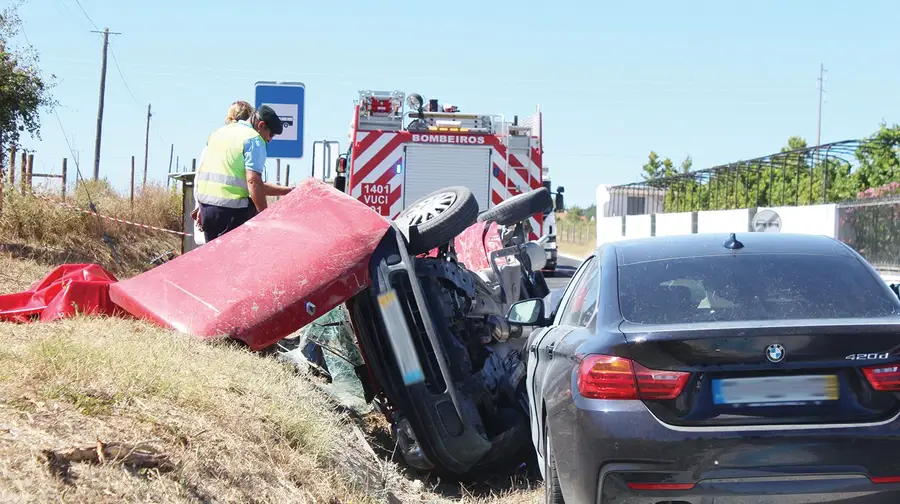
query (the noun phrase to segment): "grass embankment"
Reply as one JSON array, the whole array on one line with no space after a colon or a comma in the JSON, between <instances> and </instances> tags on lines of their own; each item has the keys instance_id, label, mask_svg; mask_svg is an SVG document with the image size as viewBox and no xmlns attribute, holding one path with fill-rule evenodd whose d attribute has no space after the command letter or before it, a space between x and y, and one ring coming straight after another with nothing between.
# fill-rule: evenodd
<instances>
[{"instance_id":1,"label":"grass embankment","mask_svg":"<svg viewBox=\"0 0 900 504\"><path fill-rule=\"evenodd\" d=\"M171 250L180 251L180 237L173 234L139 228L80 213L53 203L44 198L62 201L58 192L35 190L42 198L21 194L6 187L3 193L2 212L0 216L0 251L6 251L17 257L26 257L48 265L85 262L97 263L119 276L129 276L148 269L150 259ZM136 191L133 207L127 197L120 196L104 181L87 181L70 190L64 203L88 210L92 201L100 214L176 231L181 230L181 194L158 184Z\"/></svg>"},{"instance_id":2,"label":"grass embankment","mask_svg":"<svg viewBox=\"0 0 900 504\"><path fill-rule=\"evenodd\" d=\"M85 317L53 323L24 325L0 324L0 491L0 502L184 502L316 502L320 503L407 502L528 503L542 500L540 490L514 492L494 497L482 488L477 495L471 489L410 478L383 453L392 447L378 446L377 454L365 440L376 433L377 418L372 418L366 434L333 401L290 365L222 343L212 344L136 321ZM6 198L0 231L4 243L16 242L26 248L9 248L0 258L0 293L20 292L47 273L54 257L76 257L93 262L112 261L103 242L94 243L93 222L15 196ZM123 277L144 267L143 252L160 246L160 239L109 226L106 232L122 242L132 262L119 267L114 261L105 263ZM157 468L136 470L116 458L136 454L164 463ZM98 461L64 463L66 450L90 447L80 454ZM138 212L136 200L135 220L172 225L150 210ZM146 208L167 212L168 196L162 201L148 201ZM102 449L122 442L126 448L116 455ZM111 197L100 209L122 205ZM93 456L99 444L104 457ZM29 257L15 256L24 249Z\"/></svg>"}]
</instances>

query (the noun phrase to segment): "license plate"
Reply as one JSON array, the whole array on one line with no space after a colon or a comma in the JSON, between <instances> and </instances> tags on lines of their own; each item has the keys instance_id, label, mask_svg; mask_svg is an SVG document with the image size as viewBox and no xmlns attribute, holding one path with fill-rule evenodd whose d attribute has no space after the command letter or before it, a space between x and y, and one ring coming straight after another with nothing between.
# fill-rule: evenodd
<instances>
[{"instance_id":1,"label":"license plate","mask_svg":"<svg viewBox=\"0 0 900 504\"><path fill-rule=\"evenodd\" d=\"M411 334L395 291L391 290L378 295L378 302L391 344L398 361L404 384L409 385L424 382L424 374L413 343Z\"/></svg>"},{"instance_id":2,"label":"license plate","mask_svg":"<svg viewBox=\"0 0 900 504\"><path fill-rule=\"evenodd\" d=\"M810 375L806 376L777 376L769 377L713 380L712 385L714 403L718 405L742 405L751 406L804 404L827 401L836 401L839 396L839 390L838 379L836 375Z\"/></svg>"}]
</instances>

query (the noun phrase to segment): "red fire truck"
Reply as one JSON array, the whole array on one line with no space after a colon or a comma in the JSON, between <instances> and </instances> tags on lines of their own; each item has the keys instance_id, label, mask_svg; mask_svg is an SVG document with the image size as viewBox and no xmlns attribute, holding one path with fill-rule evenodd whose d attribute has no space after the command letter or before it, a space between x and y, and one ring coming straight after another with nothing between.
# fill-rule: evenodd
<instances>
[{"instance_id":1,"label":"red fire truck","mask_svg":"<svg viewBox=\"0 0 900 504\"><path fill-rule=\"evenodd\" d=\"M425 100L421 95L398 92L361 91L355 105L350 134L350 148L338 161L335 185L387 218L393 218L406 206L429 193L448 186L465 186L473 192L482 212L517 194L543 187L541 113L539 109L531 116L520 120L516 115L509 120L502 115L466 113L449 104L440 105L436 99ZM545 229L543 215L537 215L530 220L531 228L529 239L536 240L550 233ZM544 240L548 255L548 269L554 269L556 264L555 239ZM557 192L557 207L561 204L561 191Z\"/></svg>"}]
</instances>

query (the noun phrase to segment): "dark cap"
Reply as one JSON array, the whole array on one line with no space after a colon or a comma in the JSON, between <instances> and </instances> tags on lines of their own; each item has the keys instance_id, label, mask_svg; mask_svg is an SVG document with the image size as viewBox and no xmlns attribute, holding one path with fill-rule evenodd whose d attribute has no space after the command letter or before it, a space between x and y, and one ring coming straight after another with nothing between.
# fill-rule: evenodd
<instances>
[{"instance_id":1,"label":"dark cap","mask_svg":"<svg viewBox=\"0 0 900 504\"><path fill-rule=\"evenodd\" d=\"M282 121L274 110L270 107L266 105L262 105L257 110L258 116L267 126L273 135L280 135L283 131L283 125Z\"/></svg>"}]
</instances>

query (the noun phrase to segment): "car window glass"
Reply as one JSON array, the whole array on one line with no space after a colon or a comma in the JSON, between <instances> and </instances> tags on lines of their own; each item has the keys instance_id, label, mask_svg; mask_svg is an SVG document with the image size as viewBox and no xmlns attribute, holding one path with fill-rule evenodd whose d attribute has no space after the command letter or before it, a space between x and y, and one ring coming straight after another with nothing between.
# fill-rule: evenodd
<instances>
[{"instance_id":1,"label":"car window glass","mask_svg":"<svg viewBox=\"0 0 900 504\"><path fill-rule=\"evenodd\" d=\"M597 305L599 288L599 270L597 261L593 261L587 267L584 273L573 287L572 294L561 314L560 325L579 327L587 327L592 323Z\"/></svg>"},{"instance_id":2,"label":"car window glass","mask_svg":"<svg viewBox=\"0 0 900 504\"><path fill-rule=\"evenodd\" d=\"M576 286L581 282L589 268L596 259L592 256L585 260L574 273L573 276L565 288L561 298L557 307L553 322L554 325L560 325L565 308L570 302L576 289Z\"/></svg>"},{"instance_id":3,"label":"car window glass","mask_svg":"<svg viewBox=\"0 0 900 504\"><path fill-rule=\"evenodd\" d=\"M857 259L845 256L750 254L738 257L698 257L630 264L619 268L619 294L623 317L630 322L652 324L683 323L710 321L766 320L871 317L892 315L897 312L896 304Z\"/></svg>"}]
</instances>

